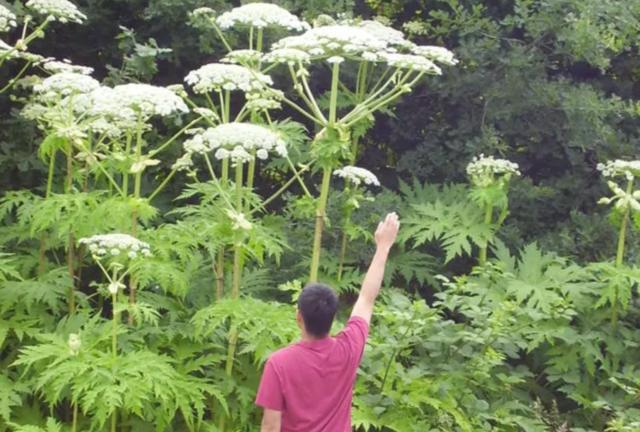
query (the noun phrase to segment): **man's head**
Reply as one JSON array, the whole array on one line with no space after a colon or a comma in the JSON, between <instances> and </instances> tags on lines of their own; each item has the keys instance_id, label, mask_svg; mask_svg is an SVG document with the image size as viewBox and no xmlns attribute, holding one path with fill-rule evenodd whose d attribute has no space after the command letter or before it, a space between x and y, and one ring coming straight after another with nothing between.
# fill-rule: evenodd
<instances>
[{"instance_id":1,"label":"man's head","mask_svg":"<svg viewBox=\"0 0 640 432\"><path fill-rule=\"evenodd\" d=\"M322 338L329 334L337 309L338 303L338 298L334 291L328 286L316 283L311 283L304 288L298 299L298 320L299 324L303 325L306 332L309 336L316 338Z\"/></svg>"}]
</instances>

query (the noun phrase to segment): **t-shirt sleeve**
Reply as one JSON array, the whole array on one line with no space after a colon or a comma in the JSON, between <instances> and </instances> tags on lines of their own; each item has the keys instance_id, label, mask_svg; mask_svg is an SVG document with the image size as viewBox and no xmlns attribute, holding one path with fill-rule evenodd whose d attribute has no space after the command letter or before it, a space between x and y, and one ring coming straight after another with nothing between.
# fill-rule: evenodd
<instances>
[{"instance_id":1,"label":"t-shirt sleeve","mask_svg":"<svg viewBox=\"0 0 640 432\"><path fill-rule=\"evenodd\" d=\"M266 363L261 380L255 402L257 406L278 411L283 411L284 407L284 396L282 391L282 387L279 375L273 362L270 358Z\"/></svg>"},{"instance_id":2,"label":"t-shirt sleeve","mask_svg":"<svg viewBox=\"0 0 640 432\"><path fill-rule=\"evenodd\" d=\"M345 327L335 338L346 346L350 353L350 356L358 365L362 357L369 330L369 325L362 317L354 316L349 319Z\"/></svg>"}]
</instances>

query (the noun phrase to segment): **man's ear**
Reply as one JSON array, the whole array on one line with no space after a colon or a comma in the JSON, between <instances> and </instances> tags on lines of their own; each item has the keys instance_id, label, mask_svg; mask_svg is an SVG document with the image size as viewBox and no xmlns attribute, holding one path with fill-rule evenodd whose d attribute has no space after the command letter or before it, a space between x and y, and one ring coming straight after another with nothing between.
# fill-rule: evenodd
<instances>
[{"instance_id":1,"label":"man's ear","mask_svg":"<svg viewBox=\"0 0 640 432\"><path fill-rule=\"evenodd\" d=\"M296 313L296 320L298 325L301 330L304 330L304 321L301 313L300 310L297 310Z\"/></svg>"}]
</instances>

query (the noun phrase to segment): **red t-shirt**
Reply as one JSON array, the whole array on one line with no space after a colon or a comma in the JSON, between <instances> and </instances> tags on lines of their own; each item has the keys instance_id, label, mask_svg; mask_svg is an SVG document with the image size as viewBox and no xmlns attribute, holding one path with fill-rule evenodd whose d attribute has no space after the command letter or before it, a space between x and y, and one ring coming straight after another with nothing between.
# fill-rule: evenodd
<instances>
[{"instance_id":1,"label":"red t-shirt","mask_svg":"<svg viewBox=\"0 0 640 432\"><path fill-rule=\"evenodd\" d=\"M343 331L334 337L329 337L309 342L299 342L273 353L266 363L256 399L257 406L283 412L281 432L351 432L351 415L352 393L358 367L361 360L368 333L368 323L360 317L351 317Z\"/></svg>"}]
</instances>

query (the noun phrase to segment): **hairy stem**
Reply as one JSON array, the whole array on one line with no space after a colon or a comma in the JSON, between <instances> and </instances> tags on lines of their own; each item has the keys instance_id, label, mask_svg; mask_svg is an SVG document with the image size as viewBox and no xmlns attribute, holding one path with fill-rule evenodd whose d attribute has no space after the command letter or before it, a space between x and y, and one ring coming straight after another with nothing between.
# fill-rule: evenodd
<instances>
[{"instance_id":1,"label":"hairy stem","mask_svg":"<svg viewBox=\"0 0 640 432\"><path fill-rule=\"evenodd\" d=\"M242 247L237 240L234 246L233 280L232 289L232 298L239 298L241 280L242 266ZM238 162L235 168L236 172L235 176L236 198L236 210L239 214L243 212L243 199L242 194L243 172L243 165Z\"/></svg>"},{"instance_id":2,"label":"hairy stem","mask_svg":"<svg viewBox=\"0 0 640 432\"><path fill-rule=\"evenodd\" d=\"M77 430L78 409L78 404L77 402L73 402L73 409L72 428L72 432L76 432Z\"/></svg>"},{"instance_id":3,"label":"hairy stem","mask_svg":"<svg viewBox=\"0 0 640 432\"><path fill-rule=\"evenodd\" d=\"M137 209L138 201L141 196L141 188L142 170L140 170L135 174L134 181L134 208L131 215L131 233L133 237L137 237L138 227L138 213ZM139 118L136 138L135 155L135 160L138 161L142 158L142 146L143 142L142 138L143 128L142 119ZM129 282L129 304L136 304L137 284L137 280L131 275ZM128 319L129 324L133 324L134 320L133 315L129 314Z\"/></svg>"},{"instance_id":4,"label":"hairy stem","mask_svg":"<svg viewBox=\"0 0 640 432\"><path fill-rule=\"evenodd\" d=\"M332 71L332 78L330 100L329 121L329 125L334 125L336 121L337 112L337 108L338 88L339 83L340 63L337 62L333 64Z\"/></svg>"},{"instance_id":5,"label":"hairy stem","mask_svg":"<svg viewBox=\"0 0 640 432\"><path fill-rule=\"evenodd\" d=\"M628 205L624 211L621 223L618 239L615 267L622 267L624 263L624 257L627 227L630 214L630 208ZM616 299L612 306L612 324L614 329L617 329L618 317L618 296L616 292ZM628 183L626 193L630 196L633 192L633 186L634 182L632 178Z\"/></svg>"},{"instance_id":6,"label":"hairy stem","mask_svg":"<svg viewBox=\"0 0 640 432\"><path fill-rule=\"evenodd\" d=\"M321 192L316 210L316 214L314 238L311 263L310 273L309 282L317 282L318 276L322 243L322 237L324 226L324 221L326 214L326 209L330 188L331 172L331 168L324 168L323 177L321 187Z\"/></svg>"},{"instance_id":7,"label":"hairy stem","mask_svg":"<svg viewBox=\"0 0 640 432\"><path fill-rule=\"evenodd\" d=\"M75 305L75 237L72 231L68 235L67 258L67 268L71 281L68 293L68 310L70 315L75 313L76 306ZM71 193L73 186L73 152L70 142L67 145L67 173L65 191L67 194Z\"/></svg>"},{"instance_id":8,"label":"hairy stem","mask_svg":"<svg viewBox=\"0 0 640 432\"><path fill-rule=\"evenodd\" d=\"M485 209L485 216L484 220L485 224L489 225L492 223L493 215L493 206L491 203L487 203ZM487 260L487 255L488 243L480 248L479 257L478 261L480 265L484 265Z\"/></svg>"},{"instance_id":9,"label":"hairy stem","mask_svg":"<svg viewBox=\"0 0 640 432\"><path fill-rule=\"evenodd\" d=\"M48 169L47 184L46 189L45 198L49 198L52 192L53 181L53 177L55 169L56 151L57 150L53 150L52 155L51 153ZM45 260L46 247L47 241L46 234L43 234L40 239L39 253L38 264L38 275L42 275L44 273L46 261Z\"/></svg>"},{"instance_id":10,"label":"hairy stem","mask_svg":"<svg viewBox=\"0 0 640 432\"><path fill-rule=\"evenodd\" d=\"M224 278L225 256L225 248L223 244L219 249L217 254L216 265L216 299L220 300L224 294ZM225 159L222 164L221 184L226 185L228 178L228 159Z\"/></svg>"}]
</instances>

